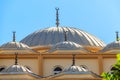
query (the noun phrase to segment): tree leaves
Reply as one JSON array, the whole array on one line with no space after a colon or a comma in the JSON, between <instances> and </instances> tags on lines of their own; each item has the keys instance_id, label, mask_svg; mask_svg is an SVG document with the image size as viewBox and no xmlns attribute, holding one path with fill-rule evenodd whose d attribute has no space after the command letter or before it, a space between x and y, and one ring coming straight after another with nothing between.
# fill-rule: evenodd
<instances>
[{"instance_id":1,"label":"tree leaves","mask_svg":"<svg viewBox=\"0 0 120 80\"><path fill-rule=\"evenodd\" d=\"M113 65L114 69L107 73L102 73L103 80L120 80L120 54L117 54L117 63Z\"/></svg>"}]
</instances>

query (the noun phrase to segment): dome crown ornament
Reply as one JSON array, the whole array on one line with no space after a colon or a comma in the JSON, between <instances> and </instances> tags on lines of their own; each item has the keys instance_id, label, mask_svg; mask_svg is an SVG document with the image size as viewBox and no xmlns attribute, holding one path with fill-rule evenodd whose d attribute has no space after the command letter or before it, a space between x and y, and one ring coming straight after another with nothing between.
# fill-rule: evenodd
<instances>
[{"instance_id":1,"label":"dome crown ornament","mask_svg":"<svg viewBox=\"0 0 120 80\"><path fill-rule=\"evenodd\" d=\"M15 53L15 65L18 65L18 53Z\"/></svg>"},{"instance_id":2,"label":"dome crown ornament","mask_svg":"<svg viewBox=\"0 0 120 80\"><path fill-rule=\"evenodd\" d=\"M56 25L58 28L59 24L59 13L58 12L59 8L55 8L56 10Z\"/></svg>"},{"instance_id":3,"label":"dome crown ornament","mask_svg":"<svg viewBox=\"0 0 120 80\"><path fill-rule=\"evenodd\" d=\"M13 42L17 41L16 40L16 34L15 36L16 32L14 30L13 32Z\"/></svg>"},{"instance_id":4,"label":"dome crown ornament","mask_svg":"<svg viewBox=\"0 0 120 80\"><path fill-rule=\"evenodd\" d=\"M73 60L72 65L73 66L75 66L75 54L71 55L73 56L72 62Z\"/></svg>"},{"instance_id":5,"label":"dome crown ornament","mask_svg":"<svg viewBox=\"0 0 120 80\"><path fill-rule=\"evenodd\" d=\"M120 32L116 31L116 41L119 41L119 33Z\"/></svg>"}]
</instances>

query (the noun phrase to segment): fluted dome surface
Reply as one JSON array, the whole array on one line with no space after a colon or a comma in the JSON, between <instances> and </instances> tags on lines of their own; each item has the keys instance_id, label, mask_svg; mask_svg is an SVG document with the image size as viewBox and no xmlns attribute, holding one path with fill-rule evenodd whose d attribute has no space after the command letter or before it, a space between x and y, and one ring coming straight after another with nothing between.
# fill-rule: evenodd
<instances>
[{"instance_id":1,"label":"fluted dome surface","mask_svg":"<svg viewBox=\"0 0 120 80\"><path fill-rule=\"evenodd\" d=\"M53 45L59 42L61 42L65 41L65 33L66 31L67 39L68 41L72 41L78 44L82 45L93 46L97 46L101 47L105 46L104 42L103 42L99 39L92 35L82 30L74 28L66 27L52 27L48 28L41 30L36 31L33 33L29 35L22 40L20 41L23 43L27 44L29 46L40 46Z\"/></svg>"},{"instance_id":2,"label":"fluted dome surface","mask_svg":"<svg viewBox=\"0 0 120 80\"><path fill-rule=\"evenodd\" d=\"M10 53L19 52L20 54L23 53L21 54L26 53L35 53L35 51L34 51L28 46L27 45L20 42L16 42L12 41L13 42L8 42L0 46L0 48L1 52L0 53L8 53L12 54Z\"/></svg>"},{"instance_id":3,"label":"fluted dome surface","mask_svg":"<svg viewBox=\"0 0 120 80\"><path fill-rule=\"evenodd\" d=\"M18 74L23 73L32 73L30 70L23 66L19 65L13 65L9 67L2 71L2 73L7 73L16 74L20 73Z\"/></svg>"},{"instance_id":4,"label":"fluted dome surface","mask_svg":"<svg viewBox=\"0 0 120 80\"><path fill-rule=\"evenodd\" d=\"M64 70L64 72L88 72L88 70L80 66L77 66L73 65L75 66L70 66L70 67Z\"/></svg>"},{"instance_id":5,"label":"fluted dome surface","mask_svg":"<svg viewBox=\"0 0 120 80\"><path fill-rule=\"evenodd\" d=\"M11 50L9 49L16 50L23 50L27 49L25 50L30 49L28 46L22 43L16 42L10 42L3 44L0 48L0 49L7 50Z\"/></svg>"},{"instance_id":6,"label":"fluted dome surface","mask_svg":"<svg viewBox=\"0 0 120 80\"><path fill-rule=\"evenodd\" d=\"M49 51L52 52L50 51L61 50L80 50L86 52L87 52L82 46L74 42L68 41L63 41L65 42L60 42L56 44L53 46L52 47Z\"/></svg>"},{"instance_id":7,"label":"fluted dome surface","mask_svg":"<svg viewBox=\"0 0 120 80\"><path fill-rule=\"evenodd\" d=\"M13 66L9 66L9 67L5 69L0 72L1 75L7 74L9 77L10 75L9 79L8 78L7 76L6 79L1 79L4 80L8 80L12 77L11 76L13 75L15 79L14 80L17 80L20 75L22 75L22 79L23 78L26 80L34 80L34 78L37 79L35 78L40 78L42 77L35 74L31 71L25 67L21 65L11 65ZM23 77L26 76L28 74L29 76L33 76L31 77ZM13 74L18 74L16 76ZM28 78L30 79L27 79ZM11 79L12 80L14 79Z\"/></svg>"},{"instance_id":8,"label":"fluted dome surface","mask_svg":"<svg viewBox=\"0 0 120 80\"><path fill-rule=\"evenodd\" d=\"M111 50L120 49L120 41L117 41L110 43L103 48L102 52L103 52Z\"/></svg>"}]
</instances>

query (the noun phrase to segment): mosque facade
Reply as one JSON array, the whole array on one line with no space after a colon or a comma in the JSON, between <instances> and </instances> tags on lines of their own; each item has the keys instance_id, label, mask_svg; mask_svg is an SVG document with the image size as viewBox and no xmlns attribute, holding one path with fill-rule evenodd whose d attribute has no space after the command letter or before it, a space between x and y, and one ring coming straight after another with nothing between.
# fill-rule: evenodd
<instances>
[{"instance_id":1,"label":"mosque facade","mask_svg":"<svg viewBox=\"0 0 120 80\"><path fill-rule=\"evenodd\" d=\"M120 51L120 42L118 39L118 32L116 32L116 41L106 44L101 40L93 35L83 30L72 27L63 26L59 26L58 10L59 10L57 7L56 12L56 26L43 29L36 31L30 34L24 38L19 42L18 43L15 39L15 32L13 32L13 41L11 42L4 43L4 44L0 46L0 80L74 80L72 79L79 80L102 80L102 78L100 75L104 72L108 72L112 69L112 65L116 63L116 56Z\"/></svg>"}]
</instances>

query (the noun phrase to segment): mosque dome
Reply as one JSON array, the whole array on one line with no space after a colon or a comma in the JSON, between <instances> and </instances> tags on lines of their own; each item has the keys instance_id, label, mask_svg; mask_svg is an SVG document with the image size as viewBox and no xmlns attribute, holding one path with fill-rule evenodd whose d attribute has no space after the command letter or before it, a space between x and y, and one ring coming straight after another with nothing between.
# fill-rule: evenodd
<instances>
[{"instance_id":1,"label":"mosque dome","mask_svg":"<svg viewBox=\"0 0 120 80\"><path fill-rule=\"evenodd\" d=\"M68 78L68 74L69 76L70 74L69 78L72 77L72 78L74 77L70 75L72 74L73 74L77 76L79 77L77 77L76 78L80 77L78 78L84 78L88 79L93 78L102 78L100 76L96 74L91 71L90 71L86 68L81 65L80 66L76 66L75 63L75 53L73 56L73 60L71 61L73 61L71 66L67 68L66 68L61 72L57 74L54 76L52 77L56 77L64 74L64 77L67 76L66 78ZM82 75L82 76L81 77L81 75Z\"/></svg>"},{"instance_id":2,"label":"mosque dome","mask_svg":"<svg viewBox=\"0 0 120 80\"><path fill-rule=\"evenodd\" d=\"M0 48L5 50L6 48L6 50L11 49L15 50L20 49L20 50L24 49L28 49L30 48L26 45L22 43L16 42L10 42L3 44Z\"/></svg>"},{"instance_id":3,"label":"mosque dome","mask_svg":"<svg viewBox=\"0 0 120 80\"><path fill-rule=\"evenodd\" d=\"M111 43L110 43L103 48L104 49L100 51L105 52L120 52L120 41L115 41Z\"/></svg>"},{"instance_id":4,"label":"mosque dome","mask_svg":"<svg viewBox=\"0 0 120 80\"><path fill-rule=\"evenodd\" d=\"M7 73L15 74L20 73L18 74L28 73L32 73L30 70L23 66L19 65L13 65L9 67L2 71L2 73L4 73L9 74Z\"/></svg>"},{"instance_id":5,"label":"mosque dome","mask_svg":"<svg viewBox=\"0 0 120 80\"><path fill-rule=\"evenodd\" d=\"M13 42L8 42L0 46L1 53L2 52L8 53L13 52L19 52L32 53L30 52L34 53L35 52L31 49L30 48L30 47L25 44L24 44L20 42L16 42L12 41Z\"/></svg>"},{"instance_id":6,"label":"mosque dome","mask_svg":"<svg viewBox=\"0 0 120 80\"><path fill-rule=\"evenodd\" d=\"M89 78L89 79L94 77L94 78L102 78L99 75L95 74L94 72L90 71L88 69L83 68L82 66L75 66L75 65L71 66L69 68L66 68L64 71L60 73L66 74L69 75L69 74L74 74L74 75L76 74L79 75L80 78L80 75L82 75L82 79L84 77L84 78ZM85 76L85 75L89 75L89 77L88 76ZM84 76L83 76L84 75Z\"/></svg>"},{"instance_id":7,"label":"mosque dome","mask_svg":"<svg viewBox=\"0 0 120 80\"><path fill-rule=\"evenodd\" d=\"M64 42L60 42L52 46L52 48L48 51L52 52L58 50L65 50L70 51L73 50L71 51L76 50L74 51L78 50L80 51L78 52L87 52L82 46L74 42L70 41L62 41Z\"/></svg>"},{"instance_id":8,"label":"mosque dome","mask_svg":"<svg viewBox=\"0 0 120 80\"><path fill-rule=\"evenodd\" d=\"M15 79L13 80L18 80L16 79L21 78L27 80L32 80L41 78L41 76L39 76L34 73L25 67L21 65L11 65L13 66L9 66L9 67L5 69L0 72L1 75L9 75L3 78L5 79L1 79L4 80L8 80L12 78L14 78L11 80ZM27 77L27 75L28 75L28 76Z\"/></svg>"},{"instance_id":9,"label":"mosque dome","mask_svg":"<svg viewBox=\"0 0 120 80\"><path fill-rule=\"evenodd\" d=\"M34 73L29 69L28 68L18 64L18 53L15 53L15 64L14 64L2 70L0 73L1 75L8 75L6 77L0 77L0 80L2 79L2 80L8 80L11 79L11 80L17 80L18 78L20 78L19 80L22 78L22 80L25 79L25 80L33 80L37 78L41 78L41 76L36 75L35 73ZM4 79L3 79L4 78Z\"/></svg>"},{"instance_id":10,"label":"mosque dome","mask_svg":"<svg viewBox=\"0 0 120 80\"><path fill-rule=\"evenodd\" d=\"M65 69L64 72L68 72L71 73L74 72L72 73L79 72L87 72L89 71L81 66L77 66L73 65L75 66L70 66L70 67Z\"/></svg>"},{"instance_id":11,"label":"mosque dome","mask_svg":"<svg viewBox=\"0 0 120 80\"><path fill-rule=\"evenodd\" d=\"M70 41L74 42L83 46L92 46L103 47L105 46L104 42L92 35L82 30L76 28L68 27L52 27L48 28L36 31L33 33L29 35L20 41L23 43L27 44L29 46L42 46L55 45L56 43L65 41L65 31L67 35L67 40Z\"/></svg>"}]
</instances>

